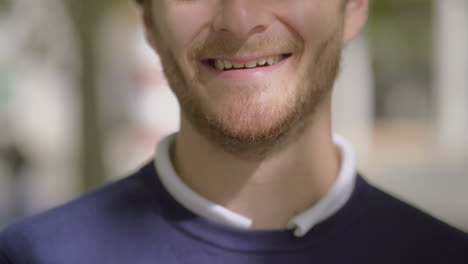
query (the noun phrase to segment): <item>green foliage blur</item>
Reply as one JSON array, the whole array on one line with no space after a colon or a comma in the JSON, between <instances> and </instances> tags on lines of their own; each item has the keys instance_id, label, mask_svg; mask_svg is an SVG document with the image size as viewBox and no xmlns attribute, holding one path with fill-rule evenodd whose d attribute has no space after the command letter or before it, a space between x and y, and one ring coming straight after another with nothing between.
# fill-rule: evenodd
<instances>
[{"instance_id":1,"label":"green foliage blur","mask_svg":"<svg viewBox=\"0 0 468 264\"><path fill-rule=\"evenodd\" d=\"M9 7L10 2L6 0L0 0L0 14L7 11Z\"/></svg>"},{"instance_id":2,"label":"green foliage blur","mask_svg":"<svg viewBox=\"0 0 468 264\"><path fill-rule=\"evenodd\" d=\"M377 117L386 118L385 114L382 108L383 102L389 90L396 85L396 82L406 81L421 84L429 100L431 100L431 87L433 43L433 33L432 29L433 19L433 1L425 0L381 0L372 2L367 32L375 77L376 99L376 110Z\"/></svg>"}]
</instances>

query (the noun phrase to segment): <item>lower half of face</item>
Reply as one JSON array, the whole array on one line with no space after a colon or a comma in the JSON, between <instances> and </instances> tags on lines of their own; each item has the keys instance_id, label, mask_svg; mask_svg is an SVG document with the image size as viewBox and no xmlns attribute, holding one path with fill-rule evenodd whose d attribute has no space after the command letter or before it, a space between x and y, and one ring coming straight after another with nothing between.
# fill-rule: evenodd
<instances>
[{"instance_id":1,"label":"lower half of face","mask_svg":"<svg viewBox=\"0 0 468 264\"><path fill-rule=\"evenodd\" d=\"M177 59L170 51L160 54L167 78L180 103L184 116L198 132L220 147L233 154L248 157L263 157L287 141L293 139L310 124L321 103L330 92L338 70L342 45L342 31L338 29L334 32L326 36L312 48L302 48L286 54L276 54L274 58L258 58L256 68L246 64L233 66L229 61L203 60L185 64Z\"/></svg>"}]
</instances>

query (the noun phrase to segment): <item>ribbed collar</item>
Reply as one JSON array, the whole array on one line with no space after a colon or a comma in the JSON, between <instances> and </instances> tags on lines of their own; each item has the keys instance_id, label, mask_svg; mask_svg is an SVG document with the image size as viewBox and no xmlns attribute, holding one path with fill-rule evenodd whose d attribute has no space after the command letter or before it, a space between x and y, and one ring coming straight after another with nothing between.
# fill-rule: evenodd
<instances>
[{"instance_id":1,"label":"ribbed collar","mask_svg":"<svg viewBox=\"0 0 468 264\"><path fill-rule=\"evenodd\" d=\"M170 157L170 149L175 137L175 133L166 137L158 144L156 156L154 162L159 178L164 187L172 197L187 209L193 213L215 222L235 228L246 229L250 229L253 220L236 213L199 195L184 184L177 174L172 164ZM355 154L352 146L347 140L338 135L334 135L333 138L334 143L339 149L341 153L341 164L338 176L333 184L326 194L316 203L311 207L293 218L289 222L287 228L294 230L295 237L302 237L316 225L325 220L338 211L349 199L354 189L356 174Z\"/></svg>"}]
</instances>

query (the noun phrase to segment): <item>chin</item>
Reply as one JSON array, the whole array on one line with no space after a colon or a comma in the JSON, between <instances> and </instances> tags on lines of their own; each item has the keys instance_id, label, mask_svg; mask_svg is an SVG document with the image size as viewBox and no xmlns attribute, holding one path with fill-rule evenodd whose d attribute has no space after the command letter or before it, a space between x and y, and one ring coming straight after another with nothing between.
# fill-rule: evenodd
<instances>
[{"instance_id":1,"label":"chin","mask_svg":"<svg viewBox=\"0 0 468 264\"><path fill-rule=\"evenodd\" d=\"M272 137L291 119L295 112L293 100L294 96L290 93L286 94L280 93L279 88L274 91L263 90L258 89L248 91L235 95L224 95L222 100L215 101L217 105L212 105L212 115L206 115L209 119L211 124L215 127L222 130L224 134L232 138L236 138L240 141L254 141Z\"/></svg>"},{"instance_id":2,"label":"chin","mask_svg":"<svg viewBox=\"0 0 468 264\"><path fill-rule=\"evenodd\" d=\"M285 134L289 133L297 116L294 115L294 110L283 105L277 105L253 104L249 106L230 105L218 110L215 114L211 114L204 112L203 118L197 118L193 116L189 118L189 122L210 142L222 150L232 154L238 158L245 159L263 159L277 147L282 140L286 138Z\"/></svg>"},{"instance_id":3,"label":"chin","mask_svg":"<svg viewBox=\"0 0 468 264\"><path fill-rule=\"evenodd\" d=\"M221 131L222 135L236 141L245 143L262 141L275 136L281 129L287 121L288 117L283 117L263 115L261 116L242 116L237 118L227 117L223 117L211 120L210 123L214 129Z\"/></svg>"}]
</instances>

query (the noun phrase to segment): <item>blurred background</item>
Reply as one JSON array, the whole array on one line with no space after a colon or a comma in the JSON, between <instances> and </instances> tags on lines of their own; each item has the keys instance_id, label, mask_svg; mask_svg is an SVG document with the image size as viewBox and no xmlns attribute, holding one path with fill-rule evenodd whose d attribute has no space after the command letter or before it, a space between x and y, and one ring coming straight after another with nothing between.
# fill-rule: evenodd
<instances>
[{"instance_id":1,"label":"blurred background","mask_svg":"<svg viewBox=\"0 0 468 264\"><path fill-rule=\"evenodd\" d=\"M140 23L138 9L127 0L0 0L0 228L16 217L32 214L65 202L103 183L126 176L152 157L157 143L164 135L178 129L178 104L168 88L158 58L145 43ZM341 74L335 88L335 130L352 141L358 153L358 167L368 180L395 195L468 232L468 66L468 0L384 0L373 2L368 27L358 40L346 47Z\"/></svg>"}]
</instances>

